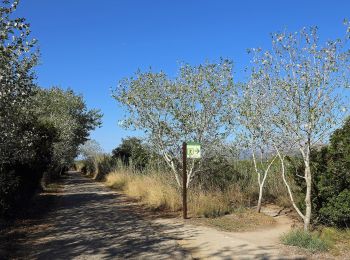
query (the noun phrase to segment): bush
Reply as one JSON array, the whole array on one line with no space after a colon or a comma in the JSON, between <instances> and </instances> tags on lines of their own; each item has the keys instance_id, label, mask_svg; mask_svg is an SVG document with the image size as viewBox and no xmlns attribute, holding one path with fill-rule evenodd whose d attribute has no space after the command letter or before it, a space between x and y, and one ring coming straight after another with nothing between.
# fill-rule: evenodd
<instances>
[{"instance_id":1,"label":"bush","mask_svg":"<svg viewBox=\"0 0 350 260\"><path fill-rule=\"evenodd\" d=\"M105 179L106 175L112 171L116 164L116 162L111 156L103 154L96 157L95 158L95 168L96 170L94 178L95 180L100 181Z\"/></svg>"},{"instance_id":2,"label":"bush","mask_svg":"<svg viewBox=\"0 0 350 260\"><path fill-rule=\"evenodd\" d=\"M335 226L347 226L350 222L350 190L345 189L347 190L342 191L339 195L333 197L333 199L328 201L320 210L319 212L321 220Z\"/></svg>"},{"instance_id":3,"label":"bush","mask_svg":"<svg viewBox=\"0 0 350 260\"><path fill-rule=\"evenodd\" d=\"M313 173L312 192L312 199L314 219L315 223L331 226L344 227L350 227L350 194L349 190L350 184L350 117L342 128L336 130L331 136L329 145L321 148L312 150L311 155L311 165ZM300 188L305 192L305 185L301 178L297 177L295 173L302 175L304 174L304 168L300 158L294 158L291 162L290 173L295 175L295 181ZM304 207L304 201L300 200L301 209Z\"/></svg>"},{"instance_id":4,"label":"bush","mask_svg":"<svg viewBox=\"0 0 350 260\"><path fill-rule=\"evenodd\" d=\"M128 166L132 163L135 168L136 169L140 171L144 170L148 164L150 160L151 153L146 145L143 144L141 139L139 139L135 137L129 137L125 139L122 139L122 143L116 148L112 151L112 155L115 159L119 160L126 166Z\"/></svg>"},{"instance_id":5,"label":"bush","mask_svg":"<svg viewBox=\"0 0 350 260\"><path fill-rule=\"evenodd\" d=\"M304 248L312 252L324 251L328 250L330 246L329 242L319 237L316 233L306 232L302 230L297 229L291 231L283 236L282 237L281 239L283 244L293 246Z\"/></svg>"},{"instance_id":6,"label":"bush","mask_svg":"<svg viewBox=\"0 0 350 260\"><path fill-rule=\"evenodd\" d=\"M14 171L10 171L8 172L0 172L0 216L6 215L10 208L15 203L15 199L16 191L18 190L19 182L19 178L15 175Z\"/></svg>"}]
</instances>

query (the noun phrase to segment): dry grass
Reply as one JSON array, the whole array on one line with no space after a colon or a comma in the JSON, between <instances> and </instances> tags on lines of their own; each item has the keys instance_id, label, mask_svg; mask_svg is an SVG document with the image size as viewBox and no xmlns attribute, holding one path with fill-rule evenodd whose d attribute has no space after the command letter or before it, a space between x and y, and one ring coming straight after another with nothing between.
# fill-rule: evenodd
<instances>
[{"instance_id":1,"label":"dry grass","mask_svg":"<svg viewBox=\"0 0 350 260\"><path fill-rule=\"evenodd\" d=\"M207 218L193 219L192 222L194 224L209 226L213 227L220 230L232 232L249 231L257 230L262 227L266 227L275 223L273 217L263 214L255 212L257 211L246 209L242 209L236 211L231 214L215 218Z\"/></svg>"},{"instance_id":2,"label":"dry grass","mask_svg":"<svg viewBox=\"0 0 350 260\"><path fill-rule=\"evenodd\" d=\"M130 170L126 169L120 169L111 173L106 176L106 185L110 187L124 192L129 196L137 199L154 209L164 209L172 211L179 211L182 207L181 190L177 187L172 178L172 176L156 172L151 172L143 175L134 173ZM189 190L189 215L193 217L218 217L230 213L235 208L241 207L245 200L244 195L237 186L233 186L225 192L213 191Z\"/></svg>"},{"instance_id":3,"label":"dry grass","mask_svg":"<svg viewBox=\"0 0 350 260\"><path fill-rule=\"evenodd\" d=\"M137 199L146 204L150 207L154 209L164 209L173 211L177 211L181 209L181 197L178 189L173 185L169 179L164 176L162 176L158 173L153 173L146 175L142 175L134 174L129 170L123 169L111 173L107 175L106 180L106 185L112 188L123 191L129 196Z\"/></svg>"},{"instance_id":4,"label":"dry grass","mask_svg":"<svg viewBox=\"0 0 350 260\"><path fill-rule=\"evenodd\" d=\"M109 173L106 177L106 179L105 184L109 187L118 190L123 191L130 180L131 179L130 175L128 171L120 170L117 173L116 171Z\"/></svg>"},{"instance_id":5,"label":"dry grass","mask_svg":"<svg viewBox=\"0 0 350 260\"><path fill-rule=\"evenodd\" d=\"M337 256L345 256L345 255L349 256L350 254L350 229L342 229L344 230L333 228L327 227L318 231L319 235L320 238L326 241L331 245L330 252L332 255Z\"/></svg>"},{"instance_id":6,"label":"dry grass","mask_svg":"<svg viewBox=\"0 0 350 260\"><path fill-rule=\"evenodd\" d=\"M225 215L230 213L234 210L240 208L245 207L250 205L250 196L246 192L242 191L242 188L237 184L233 184L224 192L217 190L210 190L206 191L200 190L190 190L189 209L192 216L197 217L216 217Z\"/></svg>"},{"instance_id":7,"label":"dry grass","mask_svg":"<svg viewBox=\"0 0 350 260\"><path fill-rule=\"evenodd\" d=\"M190 190L189 197L189 212L191 216L198 217L215 217L224 215L229 213L232 209L229 197L227 193L215 192L191 191Z\"/></svg>"},{"instance_id":8,"label":"dry grass","mask_svg":"<svg viewBox=\"0 0 350 260\"><path fill-rule=\"evenodd\" d=\"M110 173L106 176L106 185L112 188L122 191L129 196L140 201L153 209L163 209L175 212L181 210L182 206L181 190L177 185L172 175L165 172L158 172L154 170L150 170L142 174L134 171L129 167L118 167L118 170ZM234 183L223 192L219 190L211 189L206 190L198 188L191 187L188 192L188 208L190 217L198 217L213 218L223 216L229 214L238 209L251 206L252 197L252 193L256 192L256 188L251 185L245 186L240 183Z\"/></svg>"}]
</instances>

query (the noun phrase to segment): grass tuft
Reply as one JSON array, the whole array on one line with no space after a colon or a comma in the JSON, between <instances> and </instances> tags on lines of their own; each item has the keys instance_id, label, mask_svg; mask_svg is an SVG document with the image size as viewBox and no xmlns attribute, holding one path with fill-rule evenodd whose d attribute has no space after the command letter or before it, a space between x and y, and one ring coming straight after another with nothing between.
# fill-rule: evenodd
<instances>
[{"instance_id":1,"label":"grass tuft","mask_svg":"<svg viewBox=\"0 0 350 260\"><path fill-rule=\"evenodd\" d=\"M323 238L316 233L308 232L299 229L295 229L284 235L283 235L281 239L283 244L293 246L304 248L314 253L317 252L327 251L331 246L330 241Z\"/></svg>"}]
</instances>

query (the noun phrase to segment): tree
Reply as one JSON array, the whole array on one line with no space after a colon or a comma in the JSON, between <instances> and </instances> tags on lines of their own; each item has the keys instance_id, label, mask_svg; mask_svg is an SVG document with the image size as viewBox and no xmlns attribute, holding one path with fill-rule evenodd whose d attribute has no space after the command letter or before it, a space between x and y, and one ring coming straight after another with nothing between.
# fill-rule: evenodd
<instances>
[{"instance_id":1,"label":"tree","mask_svg":"<svg viewBox=\"0 0 350 260\"><path fill-rule=\"evenodd\" d=\"M99 143L95 140L93 139L89 139L91 140L87 140L84 144L80 145L79 149L79 153L86 161L86 159L95 157L100 154L103 154L103 150Z\"/></svg>"},{"instance_id":2,"label":"tree","mask_svg":"<svg viewBox=\"0 0 350 260\"><path fill-rule=\"evenodd\" d=\"M28 200L38 188L44 172L66 165L76 157L78 146L86 140L90 130L94 129L100 122L101 115L95 110L88 110L82 97L76 95L71 91L64 91L59 89L41 90L35 83L35 74L33 70L38 60L38 52L35 46L36 41L30 37L30 27L24 18L12 18L19 2L3 0L0 5L0 216L8 214L10 209Z\"/></svg>"},{"instance_id":3,"label":"tree","mask_svg":"<svg viewBox=\"0 0 350 260\"><path fill-rule=\"evenodd\" d=\"M29 158L33 155L31 147L35 138L37 137L35 132L30 128L25 128L31 118L34 120L28 113L29 99L36 87L33 81L35 76L32 70L37 63L37 59L38 55L35 46L36 40L30 38L30 29L29 25L24 18L11 18L17 7L19 1L14 1L11 5L10 1L3 1L0 4L0 167L15 161Z\"/></svg>"},{"instance_id":4,"label":"tree","mask_svg":"<svg viewBox=\"0 0 350 260\"><path fill-rule=\"evenodd\" d=\"M254 51L255 55L254 60L257 68L255 76L259 78L266 89L273 89L273 95L268 98L273 99L273 105L270 110L270 114L273 115L274 131L279 138L274 138L274 146L281 162L283 179L286 185L294 207L304 222L304 229L308 230L310 225L312 209L311 201L312 171L310 167L310 152L312 147L323 142L334 128L339 125L344 117L345 108L348 103L347 96L341 94L348 85L349 51L346 50L347 39L330 40L320 46L316 26L296 33L276 33L272 35L272 50L263 52L260 48ZM300 210L294 202L293 195L285 177L285 154L292 149L298 149L302 157L305 168L302 178L306 183L305 206L305 214Z\"/></svg>"},{"instance_id":5,"label":"tree","mask_svg":"<svg viewBox=\"0 0 350 260\"><path fill-rule=\"evenodd\" d=\"M260 78L256 76L254 70L250 81L246 84L241 84L241 98L238 107L238 120L240 124L239 133L238 135L241 140L239 140L243 145L245 147L251 151L254 168L258 178L259 194L257 206L257 212L261 211L263 192L264 187L269 171L277 156L272 153L272 147L273 131L272 120L270 110L272 105L271 102L274 99L270 99L271 95L271 89L266 87L267 85L262 82Z\"/></svg>"},{"instance_id":6,"label":"tree","mask_svg":"<svg viewBox=\"0 0 350 260\"><path fill-rule=\"evenodd\" d=\"M101 120L102 114L96 109L88 110L82 96L76 94L71 90L63 90L56 87L49 89L38 89L35 96L33 98L33 106L31 110L38 118L40 122L50 125L57 129L58 137L58 141L53 144L53 161L52 166L56 168L70 165L77 156L79 152L79 146L87 141L90 131L101 125Z\"/></svg>"},{"instance_id":7,"label":"tree","mask_svg":"<svg viewBox=\"0 0 350 260\"><path fill-rule=\"evenodd\" d=\"M144 144L143 144L141 139L134 137L129 137L125 139L122 139L122 143L116 148L112 151L112 153L113 157L121 160L125 165L129 165L131 158L133 164L136 168L140 170L144 169L147 164L148 164L150 157L150 152Z\"/></svg>"},{"instance_id":8,"label":"tree","mask_svg":"<svg viewBox=\"0 0 350 260\"><path fill-rule=\"evenodd\" d=\"M227 60L222 60L217 64L208 63L198 66L182 65L178 77L171 79L163 72L155 73L150 71L145 73L137 72L134 77L122 80L112 95L118 102L126 107L128 114L122 125L126 127L133 127L144 131L149 142L163 158L172 171L179 186L180 186L180 171L182 167L181 155L182 151L182 143L188 141L195 141L201 143L204 148L204 152L219 143L227 136L227 108L231 106L235 97L235 92L232 75L232 63ZM187 188L200 166L200 161L190 160L187 169Z\"/></svg>"}]
</instances>

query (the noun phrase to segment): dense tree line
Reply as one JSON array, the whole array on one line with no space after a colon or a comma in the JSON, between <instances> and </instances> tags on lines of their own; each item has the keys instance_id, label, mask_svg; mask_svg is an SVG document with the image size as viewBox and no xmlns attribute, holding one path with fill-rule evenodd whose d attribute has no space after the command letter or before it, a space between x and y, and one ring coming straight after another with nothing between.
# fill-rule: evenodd
<instances>
[{"instance_id":1,"label":"dense tree line","mask_svg":"<svg viewBox=\"0 0 350 260\"><path fill-rule=\"evenodd\" d=\"M10 215L18 207L31 197L40 186L40 181L44 173L51 175L59 174L63 169L72 163L78 152L78 146L86 141L90 131L100 124L101 114L96 110L88 110L82 97L70 90L66 91L56 87L49 89L43 89L37 86L34 68L38 61L38 51L35 40L30 38L30 27L24 18L17 18L13 16L19 2L2 1L0 5L0 146L0 217Z\"/></svg>"}]
</instances>

